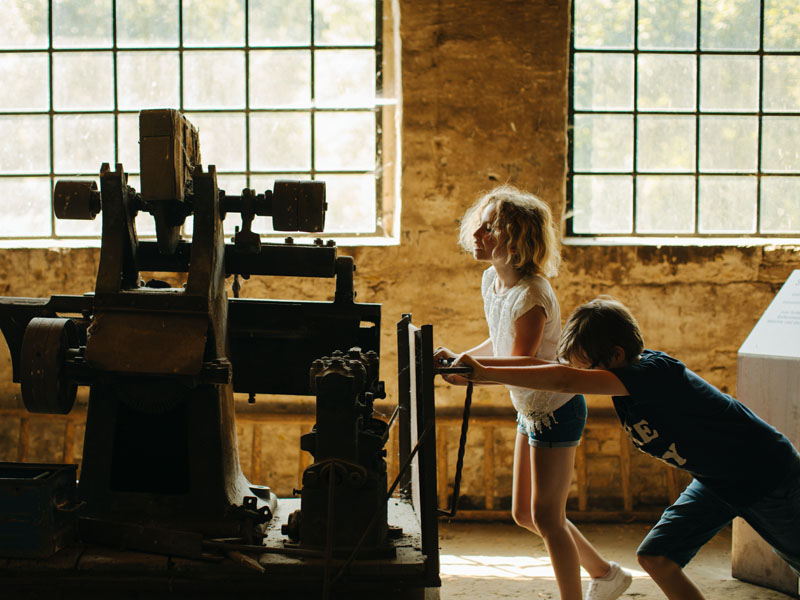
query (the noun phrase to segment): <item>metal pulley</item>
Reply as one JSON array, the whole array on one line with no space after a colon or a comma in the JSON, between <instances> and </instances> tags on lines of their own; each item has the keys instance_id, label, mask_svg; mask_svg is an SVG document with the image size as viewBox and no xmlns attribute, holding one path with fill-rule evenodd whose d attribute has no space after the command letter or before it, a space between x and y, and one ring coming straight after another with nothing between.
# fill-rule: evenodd
<instances>
[{"instance_id":1,"label":"metal pulley","mask_svg":"<svg viewBox=\"0 0 800 600\"><path fill-rule=\"evenodd\" d=\"M53 197L54 212L57 218L62 219L85 220L93 220L101 210L101 195L94 180L58 180L55 185Z\"/></svg>"},{"instance_id":2,"label":"metal pulley","mask_svg":"<svg viewBox=\"0 0 800 600\"><path fill-rule=\"evenodd\" d=\"M79 347L78 329L72 320L65 318L52 318L36 317L31 320L25 330L21 352L21 388L23 403L28 411L34 413L67 414L74 404L78 385L73 381L64 377L64 367L68 350Z\"/></svg>"}]
</instances>

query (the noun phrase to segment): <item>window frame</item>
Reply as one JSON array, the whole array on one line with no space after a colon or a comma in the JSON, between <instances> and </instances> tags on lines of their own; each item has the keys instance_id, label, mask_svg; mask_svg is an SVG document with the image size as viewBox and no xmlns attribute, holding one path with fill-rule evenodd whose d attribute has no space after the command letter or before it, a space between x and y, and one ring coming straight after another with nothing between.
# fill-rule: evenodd
<instances>
[{"instance_id":1,"label":"window frame","mask_svg":"<svg viewBox=\"0 0 800 600\"><path fill-rule=\"evenodd\" d=\"M792 173L766 172L762 171L763 131L765 118L775 117L794 118L800 127L800 110L776 112L764 110L764 88L765 56L800 56L800 50L776 51L764 51L765 0L759 2L759 34L757 50L703 50L701 46L703 0L696 0L695 46L692 50L639 48L639 0L633 0L633 46L627 49L587 47L576 48L575 29L576 2L571 2L570 37L568 64L568 101L565 242L574 245L584 245L596 243L676 245L740 245L785 244L797 245L800 241L800 232L762 233L762 181L780 176L800 179L800 169ZM575 199L574 194L575 177L580 175L629 177L631 184L631 229L626 232L574 232ZM637 179L643 176L660 176L694 178L693 231L681 233L637 231ZM575 127L576 115L622 115L631 117L632 145L631 167L629 171L575 170ZM575 56L581 54L627 55L631 57L633 76L631 108L627 110L589 109L575 109ZM717 111L701 110L701 61L705 56L756 56L758 63L758 105L756 111ZM639 149L637 145L639 121L642 116L650 117L663 115L691 117L694 121L694 162L692 171L640 171L638 167ZM694 110L645 110L639 108L639 59L640 55L651 56L694 56L695 81ZM730 177L755 178L755 231L746 233L732 232L701 232L701 205L700 186L703 177ZM757 121L756 164L754 172L741 170L725 171L701 169L700 139L701 135L701 117L751 117Z\"/></svg>"},{"instance_id":2,"label":"window frame","mask_svg":"<svg viewBox=\"0 0 800 600\"><path fill-rule=\"evenodd\" d=\"M281 178L314 179L325 180L325 176L348 175L374 175L375 193L375 221L373 231L326 232L324 236L351 245L385 244L396 243L399 200L391 186L397 174L384 175L386 152L392 155L397 149L390 147L384 149L386 121L393 116L384 109L397 103L383 99L385 62L384 38L388 32L383 29L397 25L392 23L386 24L384 9L395 10L391 0L374 0L375 38L372 44L342 44L320 43L315 38L315 0L309 0L309 44L277 45L250 45L250 0L242 0L244 15L244 42L238 45L206 46L185 45L184 0L177 0L177 45L119 45L118 0L111 0L111 45L88 45L69 47L54 47L54 0L45 0L44 4L47 11L47 46L0 49L0 55L47 54L47 110L0 110L0 117L47 117L49 132L49 172L0 172L0 179L17 178L50 178L50 235L8 235L0 237L0 247L70 246L75 247L99 245L99 234L58 234L52 207L52 191L58 179L75 179L98 178L100 163L95 172L73 172L68 174L56 170L56 121L58 117L80 115L107 115L113 117L114 154L107 162L120 162L120 119L128 115L138 115L139 109L121 109L118 91L123 83L119 78L119 55L143 52L168 52L178 54L178 107L192 121L192 114L217 114L242 115L244 123L244 170L216 170L219 177L241 177L249 188L253 178L263 178L278 174ZM184 63L187 53L198 52L234 51L244 53L244 108L186 108L185 103ZM250 88L250 51L303 51L308 53L310 66L310 102L301 106L258 108L251 107ZM316 106L315 67L318 50L367 50L374 51L375 69L375 88L374 105L367 103L357 106ZM60 110L54 107L54 56L80 52L96 52L111 55L112 65L113 107L100 109ZM310 124L309 169L253 169L251 159L251 115L297 113L306 114ZM318 169L315 147L319 141L316 136L317 114L365 113L373 116L375 141L373 169ZM286 232L261 233L261 237L282 239ZM155 238L155 233L139 233L141 239ZM319 235L297 233L296 238L313 238ZM140 171L125 168L131 177L138 177ZM203 164L213 164L215 159L203 155ZM389 81L389 97L392 93L393 81ZM200 148L203 153L203 138L201 130ZM226 190L237 195L241 190Z\"/></svg>"}]
</instances>

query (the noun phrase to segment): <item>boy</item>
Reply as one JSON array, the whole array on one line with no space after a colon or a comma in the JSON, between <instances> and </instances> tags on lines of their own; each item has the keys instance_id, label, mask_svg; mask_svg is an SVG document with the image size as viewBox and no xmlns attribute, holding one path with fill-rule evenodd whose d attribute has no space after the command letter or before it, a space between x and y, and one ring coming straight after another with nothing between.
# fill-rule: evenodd
<instances>
[{"instance_id":1,"label":"boy","mask_svg":"<svg viewBox=\"0 0 800 600\"><path fill-rule=\"evenodd\" d=\"M616 300L603 296L579 307L568 319L559 343L558 357L568 364L540 361L534 366L486 366L467 354L460 356L456 362L473 368L470 379L561 392L612 395L615 409L623 427L639 450L692 474L694 479L645 538L637 550L637 559L670 600L696 600L704 597L682 569L705 543L736 516L744 518L800 576L800 455L787 438L740 403L709 384L677 360L661 352L645 350L638 324L628 309Z\"/></svg>"}]
</instances>

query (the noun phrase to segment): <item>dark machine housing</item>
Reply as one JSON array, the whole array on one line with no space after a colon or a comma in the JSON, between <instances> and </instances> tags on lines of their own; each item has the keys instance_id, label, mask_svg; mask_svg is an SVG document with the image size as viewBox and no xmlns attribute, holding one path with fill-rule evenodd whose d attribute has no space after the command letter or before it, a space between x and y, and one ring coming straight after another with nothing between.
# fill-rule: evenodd
<instances>
[{"instance_id":1,"label":"dark machine housing","mask_svg":"<svg viewBox=\"0 0 800 600\"><path fill-rule=\"evenodd\" d=\"M215 167L202 168L197 130L176 110L149 110L140 112L141 192L130 187L122 165L102 165L99 191L93 181L58 181L53 194L57 218L90 219L102 214L102 242L95 291L81 296L56 295L49 298L0 298L0 326L10 349L14 381L20 383L25 408L34 413L66 414L74 407L77 386L90 386L82 464L77 492L61 491L71 502L52 509L72 516L75 532L24 556L0 544L0 556L45 558L77 542L93 548L112 547L195 559L200 566L162 573L124 567L124 579L134 588L194 592L224 589L228 598L240 592L294 591L296 597L354 593L377 585L402 597L419 597L439 585L435 516L434 435L414 458L410 443L422 433L422 410L408 377L416 351L408 346L410 320L399 337L405 377L399 413L401 461L417 465L406 475L400 498L391 499L384 456L391 424L373 416L373 400L386 397L380 375L380 305L354 302L352 257L340 256L333 242L263 244L251 227L255 216L269 216L277 231L323 232L326 207L324 183L317 181L277 181L272 190L229 195L218 189ZM269 487L248 482L239 467L233 393L309 395L317 397L316 425L300 442L315 460L303 473L301 499L277 499ZM335 298L329 302L227 298L225 279L258 275L335 278ZM47 567L46 586L58 577L61 590L91 581L100 597L117 582L113 568L94 573L82 553L73 566ZM206 561L215 552L253 567L232 584L230 574ZM139 241L134 221L140 211L153 215L157 240ZM141 272L186 273L186 283L178 289L161 280L142 281ZM6 585L37 586L36 566L32 564L4 580ZM6 480L34 479L31 469L8 462L2 467ZM222 222L235 212L242 221L230 244L224 241ZM189 215L194 219L191 243L181 239L180 229ZM432 370L424 386L432 403ZM281 568L264 576L276 555ZM364 559L384 561L366 568ZM433 422L432 404L424 422ZM0 485L0 502L8 490Z\"/></svg>"}]
</instances>

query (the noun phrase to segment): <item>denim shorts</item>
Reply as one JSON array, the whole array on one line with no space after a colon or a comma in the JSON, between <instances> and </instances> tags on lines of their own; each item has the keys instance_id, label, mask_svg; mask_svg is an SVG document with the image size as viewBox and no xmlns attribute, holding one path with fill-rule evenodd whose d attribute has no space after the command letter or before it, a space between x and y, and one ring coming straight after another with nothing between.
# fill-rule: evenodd
<instances>
[{"instance_id":1,"label":"denim shorts","mask_svg":"<svg viewBox=\"0 0 800 600\"><path fill-rule=\"evenodd\" d=\"M751 504L736 506L726 501L697 480L693 480L674 503L665 510L659 521L647 535L637 550L637 554L664 556L672 560L682 567L690 561L704 544L737 516L742 517L772 548L800 577L800 456L796 455L794 462L787 471L787 475L778 487Z\"/></svg>"},{"instance_id":2,"label":"denim shorts","mask_svg":"<svg viewBox=\"0 0 800 600\"><path fill-rule=\"evenodd\" d=\"M566 403L553 412L553 421L550 427L542 427L541 429L532 431L523 423L521 415L517 415L518 430L520 434L528 436L529 445L535 447L571 447L578 446L587 420L587 409L584 395L576 395Z\"/></svg>"}]
</instances>

